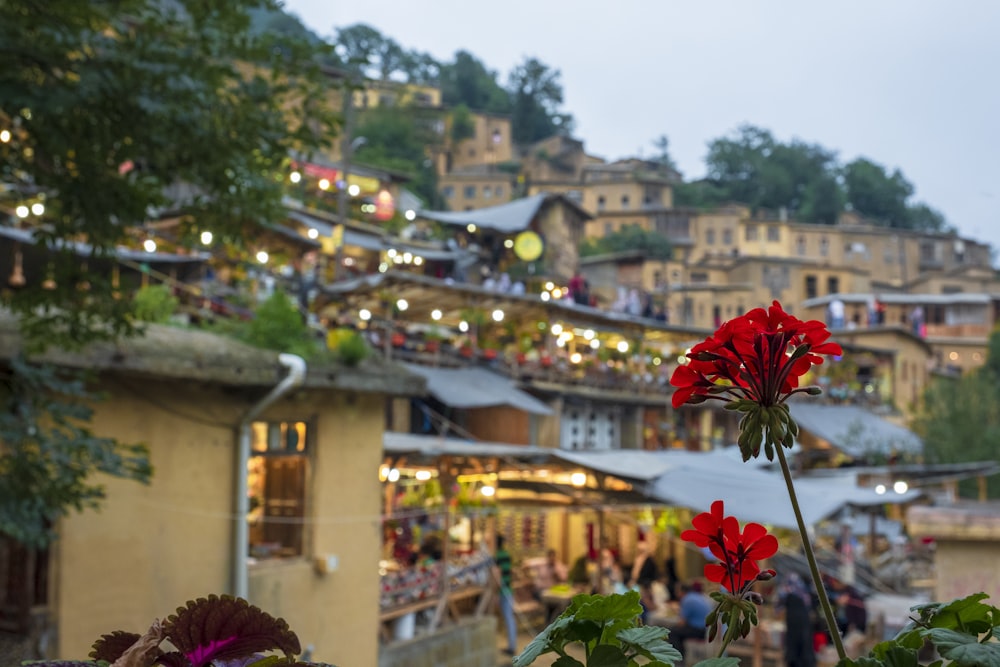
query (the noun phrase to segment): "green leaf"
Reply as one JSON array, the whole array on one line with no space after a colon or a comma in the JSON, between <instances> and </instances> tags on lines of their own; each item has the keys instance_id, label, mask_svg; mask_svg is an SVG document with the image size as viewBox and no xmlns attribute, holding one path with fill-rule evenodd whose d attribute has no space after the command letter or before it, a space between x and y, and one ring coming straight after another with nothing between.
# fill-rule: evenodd
<instances>
[{"instance_id":1,"label":"green leaf","mask_svg":"<svg viewBox=\"0 0 1000 667\"><path fill-rule=\"evenodd\" d=\"M552 663L552 667L585 667L584 663L569 655L565 655L558 658ZM527 664L514 662L515 667L520 664Z\"/></svg>"},{"instance_id":2,"label":"green leaf","mask_svg":"<svg viewBox=\"0 0 1000 667\"><path fill-rule=\"evenodd\" d=\"M857 659L843 659L837 662L836 667L885 667L885 663L873 658L862 657Z\"/></svg>"},{"instance_id":3,"label":"green leaf","mask_svg":"<svg viewBox=\"0 0 1000 667\"><path fill-rule=\"evenodd\" d=\"M617 638L627 647L631 648L638 653L652 660L669 664L673 664L680 661L682 656L668 641L669 632L666 628L655 626L642 626L623 630L617 634Z\"/></svg>"},{"instance_id":4,"label":"green leaf","mask_svg":"<svg viewBox=\"0 0 1000 667\"><path fill-rule=\"evenodd\" d=\"M639 602L640 597L637 591L629 591L623 594L579 596L575 597L569 609L577 619L593 620L602 622L612 620L631 620L642 614L642 608Z\"/></svg>"},{"instance_id":5,"label":"green leaf","mask_svg":"<svg viewBox=\"0 0 1000 667\"><path fill-rule=\"evenodd\" d=\"M628 667L629 662L628 658L621 647L608 644L598 644L594 648L589 657L587 663L588 667Z\"/></svg>"},{"instance_id":6,"label":"green leaf","mask_svg":"<svg viewBox=\"0 0 1000 667\"><path fill-rule=\"evenodd\" d=\"M564 636L567 628L572 622L572 618L564 614L557 619L529 642L523 651L513 659L513 667L525 667L530 664L541 655L551 652L556 648L562 649L566 643Z\"/></svg>"},{"instance_id":7,"label":"green leaf","mask_svg":"<svg viewBox=\"0 0 1000 667\"><path fill-rule=\"evenodd\" d=\"M991 631L994 626L993 618L1000 616L1000 612L996 608L980 602L990 596L984 593L977 593L972 595L950 602L938 608L930 620L930 625L935 628L954 629L980 634Z\"/></svg>"},{"instance_id":8,"label":"green leaf","mask_svg":"<svg viewBox=\"0 0 1000 667\"><path fill-rule=\"evenodd\" d=\"M884 664L888 667L917 667L919 664L918 650L898 646L894 646L885 651L883 658Z\"/></svg>"},{"instance_id":9,"label":"green leaf","mask_svg":"<svg viewBox=\"0 0 1000 667\"><path fill-rule=\"evenodd\" d=\"M1000 644L992 643L979 643L978 637L942 628L934 628L928 632L929 638L943 657L958 664L980 667L1000 667Z\"/></svg>"},{"instance_id":10,"label":"green leaf","mask_svg":"<svg viewBox=\"0 0 1000 667\"><path fill-rule=\"evenodd\" d=\"M740 659L733 657L715 657L697 662L692 667L739 667L740 663Z\"/></svg>"}]
</instances>

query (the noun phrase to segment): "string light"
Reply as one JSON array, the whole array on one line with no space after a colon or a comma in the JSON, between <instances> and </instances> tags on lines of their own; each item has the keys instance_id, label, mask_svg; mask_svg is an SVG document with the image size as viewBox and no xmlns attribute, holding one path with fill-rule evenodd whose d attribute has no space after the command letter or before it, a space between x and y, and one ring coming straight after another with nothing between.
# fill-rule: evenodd
<instances>
[{"instance_id":1,"label":"string light","mask_svg":"<svg viewBox=\"0 0 1000 667\"><path fill-rule=\"evenodd\" d=\"M330 189L331 184L329 180L325 178L321 178L318 183L318 186L321 190L326 191Z\"/></svg>"},{"instance_id":2,"label":"string light","mask_svg":"<svg viewBox=\"0 0 1000 667\"><path fill-rule=\"evenodd\" d=\"M435 321L439 321L442 317L442 311L438 309L434 309L431 313L431 318Z\"/></svg>"},{"instance_id":3,"label":"string light","mask_svg":"<svg viewBox=\"0 0 1000 667\"><path fill-rule=\"evenodd\" d=\"M407 221L411 221L415 220L416 216L416 212L415 211L411 209L412 210L407 210L404 215L404 217Z\"/></svg>"},{"instance_id":4,"label":"string light","mask_svg":"<svg viewBox=\"0 0 1000 667\"><path fill-rule=\"evenodd\" d=\"M618 352L623 353L628 352L629 348L629 343L623 340L618 342L617 347Z\"/></svg>"},{"instance_id":5,"label":"string light","mask_svg":"<svg viewBox=\"0 0 1000 667\"><path fill-rule=\"evenodd\" d=\"M422 265L424 261L422 257L420 256L415 256L413 259L413 264L416 266L420 266Z\"/></svg>"},{"instance_id":6,"label":"string light","mask_svg":"<svg viewBox=\"0 0 1000 667\"><path fill-rule=\"evenodd\" d=\"M314 239L318 238L319 234L318 230L314 228L309 228L308 232L307 230L307 235L310 239Z\"/></svg>"},{"instance_id":7,"label":"string light","mask_svg":"<svg viewBox=\"0 0 1000 667\"><path fill-rule=\"evenodd\" d=\"M492 319L496 322L501 322L504 318L504 313L502 309L497 309L492 312Z\"/></svg>"},{"instance_id":8,"label":"string light","mask_svg":"<svg viewBox=\"0 0 1000 667\"><path fill-rule=\"evenodd\" d=\"M28 207L24 205L18 205L15 210L16 215L20 218L25 218L29 215L30 211Z\"/></svg>"},{"instance_id":9,"label":"string light","mask_svg":"<svg viewBox=\"0 0 1000 667\"><path fill-rule=\"evenodd\" d=\"M359 312L359 318L363 321L369 321L371 318L371 312L367 309L362 308Z\"/></svg>"},{"instance_id":10,"label":"string light","mask_svg":"<svg viewBox=\"0 0 1000 667\"><path fill-rule=\"evenodd\" d=\"M477 228L475 224L469 223L467 226L467 231L470 233L475 233L475 232Z\"/></svg>"},{"instance_id":11,"label":"string light","mask_svg":"<svg viewBox=\"0 0 1000 667\"><path fill-rule=\"evenodd\" d=\"M256 253L256 258L259 263L265 264L269 261L269 255L266 251L262 250Z\"/></svg>"},{"instance_id":12,"label":"string light","mask_svg":"<svg viewBox=\"0 0 1000 667\"><path fill-rule=\"evenodd\" d=\"M0 143L8 143L11 138L11 134L8 130L4 129L5 130L0 130Z\"/></svg>"},{"instance_id":13,"label":"string light","mask_svg":"<svg viewBox=\"0 0 1000 667\"><path fill-rule=\"evenodd\" d=\"M213 240L213 235L211 231L201 231L200 240L202 244L207 246L211 244Z\"/></svg>"},{"instance_id":14,"label":"string light","mask_svg":"<svg viewBox=\"0 0 1000 667\"><path fill-rule=\"evenodd\" d=\"M152 239L146 239L143 244L144 250L149 253L153 253L157 250L157 246L156 242Z\"/></svg>"},{"instance_id":15,"label":"string light","mask_svg":"<svg viewBox=\"0 0 1000 667\"><path fill-rule=\"evenodd\" d=\"M396 304L397 309L402 312L407 310L409 305L407 299L398 299Z\"/></svg>"},{"instance_id":16,"label":"string light","mask_svg":"<svg viewBox=\"0 0 1000 667\"><path fill-rule=\"evenodd\" d=\"M298 184L301 180L301 176L300 172L296 171L292 171L289 176L290 181L294 184Z\"/></svg>"},{"instance_id":17,"label":"string light","mask_svg":"<svg viewBox=\"0 0 1000 667\"><path fill-rule=\"evenodd\" d=\"M468 322L463 320L464 321L460 321L458 326L459 330L459 331L464 333L468 331L469 330L469 326Z\"/></svg>"},{"instance_id":18,"label":"string light","mask_svg":"<svg viewBox=\"0 0 1000 667\"><path fill-rule=\"evenodd\" d=\"M360 187L356 184L351 184L348 188L348 194L352 197L357 197L360 193Z\"/></svg>"},{"instance_id":19,"label":"string light","mask_svg":"<svg viewBox=\"0 0 1000 667\"><path fill-rule=\"evenodd\" d=\"M31 211L34 215L39 216L43 215L45 210L44 204L40 202L37 202L31 205Z\"/></svg>"}]
</instances>

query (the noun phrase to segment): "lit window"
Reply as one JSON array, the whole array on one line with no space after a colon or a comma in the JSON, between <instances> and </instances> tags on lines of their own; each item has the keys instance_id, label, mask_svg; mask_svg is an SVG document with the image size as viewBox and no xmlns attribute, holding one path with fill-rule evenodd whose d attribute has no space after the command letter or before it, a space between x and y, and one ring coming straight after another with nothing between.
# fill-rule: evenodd
<instances>
[{"instance_id":1,"label":"lit window","mask_svg":"<svg viewBox=\"0 0 1000 667\"><path fill-rule=\"evenodd\" d=\"M249 555L259 559L301 556L304 552L304 528L308 458L308 431L306 422L253 422L252 427L251 454L247 470L248 493L250 501L248 518L249 528Z\"/></svg>"}]
</instances>

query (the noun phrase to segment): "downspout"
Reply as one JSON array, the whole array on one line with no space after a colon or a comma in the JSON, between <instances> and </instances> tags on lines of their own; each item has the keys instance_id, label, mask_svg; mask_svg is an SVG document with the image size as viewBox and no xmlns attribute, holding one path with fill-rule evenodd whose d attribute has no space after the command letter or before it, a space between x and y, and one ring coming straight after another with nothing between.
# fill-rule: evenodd
<instances>
[{"instance_id":1,"label":"downspout","mask_svg":"<svg viewBox=\"0 0 1000 667\"><path fill-rule=\"evenodd\" d=\"M281 353L278 362L288 369L288 374L263 398L254 405L241 419L238 426L238 458L236 470L235 499L236 524L234 533L233 594L237 597L246 599L248 594L248 526L246 517L249 512L249 506L247 472L251 448L251 424L263 411L288 392L303 383L306 373L306 362L302 357L292 354Z\"/></svg>"}]
</instances>

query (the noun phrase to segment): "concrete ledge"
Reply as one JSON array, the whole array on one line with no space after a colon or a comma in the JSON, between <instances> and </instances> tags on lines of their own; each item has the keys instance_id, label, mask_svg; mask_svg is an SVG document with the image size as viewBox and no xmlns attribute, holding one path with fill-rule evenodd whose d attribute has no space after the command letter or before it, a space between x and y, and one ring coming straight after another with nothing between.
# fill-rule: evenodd
<instances>
[{"instance_id":1,"label":"concrete ledge","mask_svg":"<svg viewBox=\"0 0 1000 667\"><path fill-rule=\"evenodd\" d=\"M379 653L378 667L495 667L497 661L496 618L491 616L465 618L453 625L446 626L430 634L381 646Z\"/></svg>"}]
</instances>

